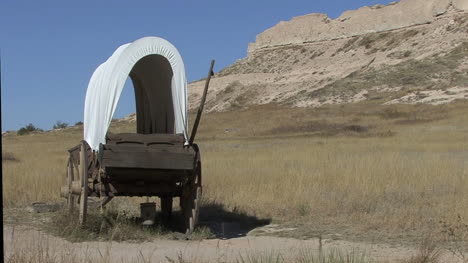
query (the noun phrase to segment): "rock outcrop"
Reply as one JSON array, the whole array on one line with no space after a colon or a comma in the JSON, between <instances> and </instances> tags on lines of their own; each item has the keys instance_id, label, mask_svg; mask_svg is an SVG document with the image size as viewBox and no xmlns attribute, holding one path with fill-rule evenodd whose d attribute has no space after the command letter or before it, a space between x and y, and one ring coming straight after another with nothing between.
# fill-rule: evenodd
<instances>
[{"instance_id":1,"label":"rock outcrop","mask_svg":"<svg viewBox=\"0 0 468 263\"><path fill-rule=\"evenodd\" d=\"M326 104L350 103L367 100L381 101L383 103L447 103L456 99L468 99L468 0L404 0L386 6L378 5L345 12L338 18L333 20L322 14L313 14L297 17L288 22L282 22L258 35L256 43L250 44L248 56L219 71L212 80L205 107L206 111L222 111L247 107L254 105L274 103L296 107L319 107ZM189 108L197 108L204 86L203 80L189 84Z\"/></svg>"},{"instance_id":2,"label":"rock outcrop","mask_svg":"<svg viewBox=\"0 0 468 263\"><path fill-rule=\"evenodd\" d=\"M296 17L287 22L282 21L275 26L257 35L255 43L250 43L248 49L249 53L254 52L263 48L295 44L324 41L357 36L370 33L381 32L404 28L433 22L439 16L445 13L452 8L458 10L468 10L468 0L403 0L385 6L383 5L367 6L354 10L344 12L341 16L336 19L330 19L326 14L315 13L302 16Z\"/></svg>"}]
</instances>

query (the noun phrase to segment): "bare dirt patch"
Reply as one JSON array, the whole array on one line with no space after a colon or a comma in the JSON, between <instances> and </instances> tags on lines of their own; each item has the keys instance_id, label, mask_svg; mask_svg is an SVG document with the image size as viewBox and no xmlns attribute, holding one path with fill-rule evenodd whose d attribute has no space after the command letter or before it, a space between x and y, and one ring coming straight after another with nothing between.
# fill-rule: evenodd
<instances>
[{"instance_id":1,"label":"bare dirt patch","mask_svg":"<svg viewBox=\"0 0 468 263\"><path fill-rule=\"evenodd\" d=\"M3 229L4 249L5 253L4 258L8 263L19 257L41 260L36 262L41 262L45 259L49 262L107 262L239 262L239 258L247 258L251 257L263 259L276 255L281 260L276 262L298 262L301 257L310 259L320 254L338 253L335 251L352 258L356 257L350 255L364 255L367 260L358 262L403 262L409 259L418 257L420 253L419 249L414 247L396 246L374 243L354 242L339 240L316 238L301 240L290 238L263 236L248 236L226 239L217 239L194 241L187 241L160 239L141 243L135 243L108 241L101 241L73 243L26 226L20 226L4 225ZM440 262L464 262L447 251L441 251Z\"/></svg>"}]
</instances>

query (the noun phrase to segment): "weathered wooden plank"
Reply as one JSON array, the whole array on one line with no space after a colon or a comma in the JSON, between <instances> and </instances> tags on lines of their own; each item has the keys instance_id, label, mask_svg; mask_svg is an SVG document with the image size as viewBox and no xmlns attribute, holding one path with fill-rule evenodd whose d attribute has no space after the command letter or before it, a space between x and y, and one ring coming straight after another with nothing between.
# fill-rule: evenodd
<instances>
[{"instance_id":1,"label":"weathered wooden plank","mask_svg":"<svg viewBox=\"0 0 468 263\"><path fill-rule=\"evenodd\" d=\"M115 181L125 183L135 183L136 181L155 182L162 182L166 181L171 182L179 182L193 174L192 170L174 170L152 169L129 168L111 167L107 167L101 177L103 181L108 182Z\"/></svg>"},{"instance_id":2,"label":"weathered wooden plank","mask_svg":"<svg viewBox=\"0 0 468 263\"><path fill-rule=\"evenodd\" d=\"M185 140L183 135L175 134L149 134L127 133L120 133L118 134L108 133L106 137L106 144L115 144L124 141L130 141L144 143L144 144L151 143L167 143L178 144L182 145Z\"/></svg>"},{"instance_id":3,"label":"weathered wooden plank","mask_svg":"<svg viewBox=\"0 0 468 263\"><path fill-rule=\"evenodd\" d=\"M127 195L136 196L164 196L169 197L180 196L181 191L181 187L176 185L160 184L143 184L145 185L126 184L113 182L108 184L102 185L96 185L101 188L94 192L100 192L107 196L129 196Z\"/></svg>"},{"instance_id":4,"label":"weathered wooden plank","mask_svg":"<svg viewBox=\"0 0 468 263\"><path fill-rule=\"evenodd\" d=\"M139 168L146 169L169 169L192 170L194 167L194 155L190 153L155 152L131 152L109 151L104 151L102 157L102 166L105 167Z\"/></svg>"},{"instance_id":5,"label":"weathered wooden plank","mask_svg":"<svg viewBox=\"0 0 468 263\"><path fill-rule=\"evenodd\" d=\"M182 153L195 154L195 151L191 148L185 148L181 145L173 146L175 145L154 144L147 146L139 144L134 144L128 143L130 144L120 144L108 145L110 144L103 145L103 151L124 152L162 152L167 153L165 152Z\"/></svg>"}]
</instances>

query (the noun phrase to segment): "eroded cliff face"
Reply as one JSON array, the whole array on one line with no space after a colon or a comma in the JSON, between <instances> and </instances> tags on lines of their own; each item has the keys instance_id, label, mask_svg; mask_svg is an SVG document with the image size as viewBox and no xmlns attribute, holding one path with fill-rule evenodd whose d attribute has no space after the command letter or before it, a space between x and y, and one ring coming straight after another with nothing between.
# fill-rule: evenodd
<instances>
[{"instance_id":1,"label":"eroded cliff face","mask_svg":"<svg viewBox=\"0 0 468 263\"><path fill-rule=\"evenodd\" d=\"M388 103L447 103L456 99L468 99L468 0L405 0L385 6L363 7L357 10L344 12L339 18L332 20L323 14L313 14L297 17L288 22L282 22L257 36L257 42L250 45L248 56L219 71L212 80L205 109L209 111L222 111L262 104L274 103L296 107L319 107L326 104L350 103L367 100L378 101L383 104ZM204 80L189 84L189 108L197 108L204 86Z\"/></svg>"},{"instance_id":2,"label":"eroded cliff face","mask_svg":"<svg viewBox=\"0 0 468 263\"><path fill-rule=\"evenodd\" d=\"M316 13L296 17L287 22L282 21L275 26L257 35L255 43L250 43L248 49L249 53L257 51L263 48L286 45L325 41L362 35L370 33L381 32L409 27L433 22L439 16L444 14L451 9L460 10L468 10L468 0L403 0L385 6L381 5L363 7L356 10L346 11L338 19L330 19L327 15Z\"/></svg>"}]
</instances>

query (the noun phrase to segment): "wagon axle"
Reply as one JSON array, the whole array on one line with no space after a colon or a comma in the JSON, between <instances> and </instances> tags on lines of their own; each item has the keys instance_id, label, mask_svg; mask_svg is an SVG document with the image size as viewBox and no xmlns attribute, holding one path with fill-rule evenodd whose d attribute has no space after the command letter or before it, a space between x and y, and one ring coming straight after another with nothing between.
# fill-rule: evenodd
<instances>
[{"instance_id":1,"label":"wagon axle","mask_svg":"<svg viewBox=\"0 0 468 263\"><path fill-rule=\"evenodd\" d=\"M79 181L73 181L70 187L69 185L63 186L61 187L61 191L60 196L67 199L70 194L79 196L81 193L81 182Z\"/></svg>"}]
</instances>

